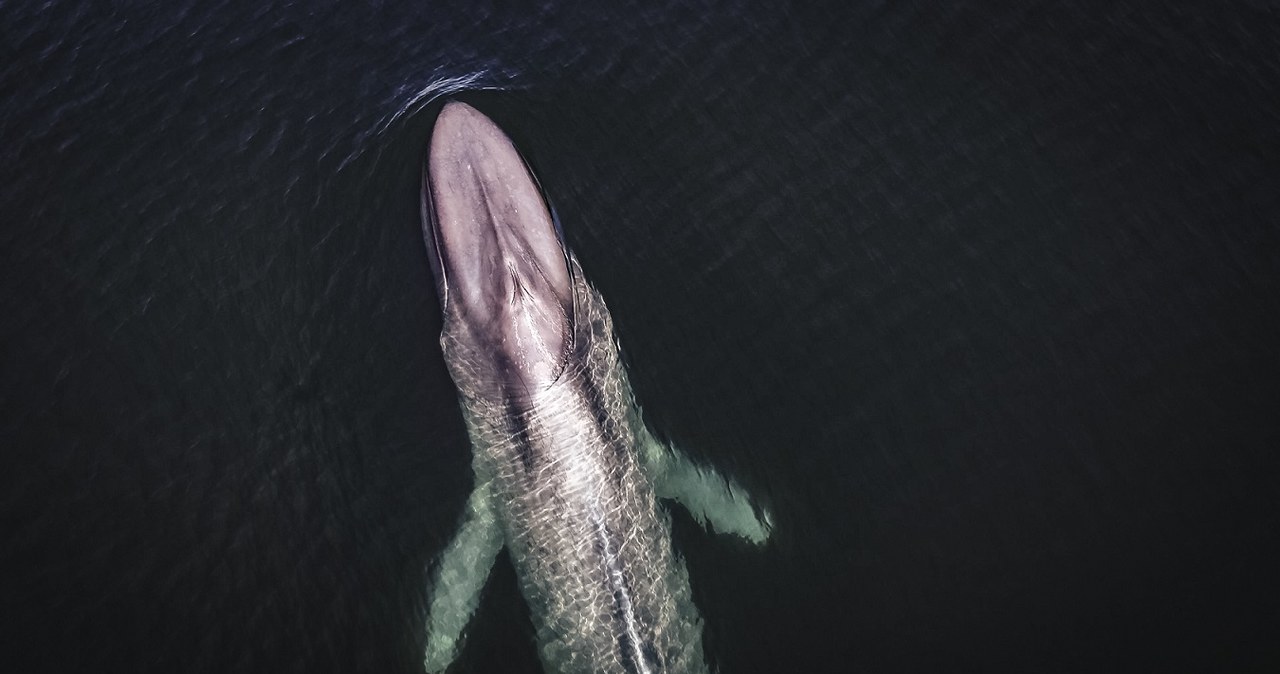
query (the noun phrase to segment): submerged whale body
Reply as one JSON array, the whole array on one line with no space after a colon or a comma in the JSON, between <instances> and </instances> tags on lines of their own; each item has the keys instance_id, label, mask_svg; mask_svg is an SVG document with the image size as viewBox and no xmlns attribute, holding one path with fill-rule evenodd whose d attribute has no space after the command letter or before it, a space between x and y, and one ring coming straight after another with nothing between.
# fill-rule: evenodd
<instances>
[{"instance_id":1,"label":"submerged whale body","mask_svg":"<svg viewBox=\"0 0 1280 674\"><path fill-rule=\"evenodd\" d=\"M578 261L563 245L536 180L509 138L491 120L465 103L450 101L440 111L430 142L423 185L424 234L443 312L441 342L448 369L456 385L473 450L474 487L459 530L437 564L432 581L425 662L428 672L441 672L453 661L497 552L507 546L536 631L540 657L547 672L706 672L699 615L692 601L684 562L672 549L669 518L658 499L678 500L704 525L763 544L769 534L770 523L734 483L695 465L656 438L644 425L620 359L610 316L600 294L584 280Z\"/></svg>"}]
</instances>

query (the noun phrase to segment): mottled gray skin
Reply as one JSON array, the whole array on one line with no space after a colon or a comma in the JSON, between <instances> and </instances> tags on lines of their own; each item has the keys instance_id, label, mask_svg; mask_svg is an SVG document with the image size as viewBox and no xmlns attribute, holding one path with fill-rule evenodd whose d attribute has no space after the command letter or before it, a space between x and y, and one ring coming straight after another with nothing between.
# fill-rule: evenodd
<instances>
[{"instance_id":1,"label":"mottled gray skin","mask_svg":"<svg viewBox=\"0 0 1280 674\"><path fill-rule=\"evenodd\" d=\"M533 177L506 136L489 119L462 103L450 102L441 113L431 142L424 193L428 244L445 317L440 344L457 389L473 446L477 494L457 546L474 545L476 562L482 565L498 541L486 538L485 518L499 522L502 542L508 547L537 632L541 659L549 672L704 672L700 620L692 602L684 563L672 551L669 518L657 502L654 485L640 462L647 436L621 363L609 313L600 295L584 281L578 262L562 246ZM438 578L437 585L469 579ZM446 551L461 558L471 553Z\"/></svg>"},{"instance_id":2,"label":"mottled gray skin","mask_svg":"<svg viewBox=\"0 0 1280 674\"><path fill-rule=\"evenodd\" d=\"M692 602L684 563L672 551L668 516L657 504L654 487L640 463L638 438L644 433L615 345L612 323L600 295L583 281L573 262L575 333L568 365L553 386L528 396L488 399L470 385L487 354L476 351L465 330L446 330L441 337L450 369L462 395L462 405L475 452L476 480L490 483L501 526L538 634L541 657L550 672L705 672L698 615Z\"/></svg>"}]
</instances>

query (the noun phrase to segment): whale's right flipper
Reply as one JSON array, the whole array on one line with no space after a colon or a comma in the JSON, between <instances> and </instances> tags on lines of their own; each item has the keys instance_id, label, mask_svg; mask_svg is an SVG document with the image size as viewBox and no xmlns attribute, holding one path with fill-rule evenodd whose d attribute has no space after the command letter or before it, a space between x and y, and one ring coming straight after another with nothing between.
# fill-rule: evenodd
<instances>
[{"instance_id":1,"label":"whale's right flipper","mask_svg":"<svg viewBox=\"0 0 1280 674\"><path fill-rule=\"evenodd\" d=\"M755 544L763 544L767 540L772 529L772 521L767 511L754 505L751 499L741 487L710 469L695 464L677 450L662 442L641 422L638 431L641 458L653 482L658 497L677 501L686 508L698 523L717 532L735 534Z\"/></svg>"},{"instance_id":2,"label":"whale's right flipper","mask_svg":"<svg viewBox=\"0 0 1280 674\"><path fill-rule=\"evenodd\" d=\"M459 531L441 556L433 578L427 622L427 643L424 663L427 672L434 674L444 671L456 656L462 633L479 603L481 591L496 558L504 543L503 533L492 501L492 490L489 481L478 482L468 501Z\"/></svg>"}]
</instances>

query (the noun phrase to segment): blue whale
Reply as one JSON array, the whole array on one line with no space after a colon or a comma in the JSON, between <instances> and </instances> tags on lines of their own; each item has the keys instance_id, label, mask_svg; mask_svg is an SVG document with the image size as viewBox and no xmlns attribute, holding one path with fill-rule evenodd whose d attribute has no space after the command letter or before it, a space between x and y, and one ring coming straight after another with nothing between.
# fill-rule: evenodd
<instances>
[{"instance_id":1,"label":"blue whale","mask_svg":"<svg viewBox=\"0 0 1280 674\"><path fill-rule=\"evenodd\" d=\"M443 314L441 346L458 394L473 450L474 487L457 533L434 568L427 622L426 670L441 673L453 661L497 552L507 546L535 627L540 657L547 672L706 672L699 613L692 602L687 571L672 547L669 516L659 499L678 501L703 525L762 545L770 535L770 518L731 481L697 465L657 439L643 421L620 358L610 315L600 294L586 282L577 260L563 243L537 181L508 136L493 121L465 103L450 101L444 105L435 123L425 167L422 194L424 235Z\"/></svg>"}]
</instances>

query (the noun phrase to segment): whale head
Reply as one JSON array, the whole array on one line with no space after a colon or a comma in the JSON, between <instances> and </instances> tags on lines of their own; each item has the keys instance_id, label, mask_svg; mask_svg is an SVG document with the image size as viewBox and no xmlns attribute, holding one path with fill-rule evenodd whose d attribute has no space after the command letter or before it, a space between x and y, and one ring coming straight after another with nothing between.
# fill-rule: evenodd
<instances>
[{"instance_id":1,"label":"whale head","mask_svg":"<svg viewBox=\"0 0 1280 674\"><path fill-rule=\"evenodd\" d=\"M468 355L465 373L453 372L455 382L480 396L492 399L523 398L552 387L564 372L573 346L573 284L569 256L535 177L509 137L492 120L464 102L447 101L436 119L424 170L422 197L424 235L444 317L442 342L463 342Z\"/></svg>"}]
</instances>

